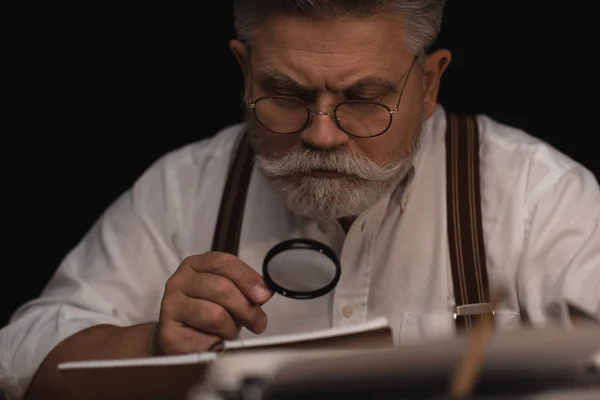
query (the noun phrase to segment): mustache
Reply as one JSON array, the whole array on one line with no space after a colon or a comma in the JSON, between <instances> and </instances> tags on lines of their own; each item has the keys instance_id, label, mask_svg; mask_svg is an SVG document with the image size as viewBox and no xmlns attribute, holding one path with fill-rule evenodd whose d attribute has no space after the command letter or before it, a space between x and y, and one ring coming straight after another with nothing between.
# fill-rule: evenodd
<instances>
[{"instance_id":1,"label":"mustache","mask_svg":"<svg viewBox=\"0 0 600 400\"><path fill-rule=\"evenodd\" d=\"M407 164L406 160L395 158L389 159L383 167L362 155L352 153L343 149L337 148L326 150L317 150L303 147L293 149L281 156L271 158L261 155L255 156L255 161L264 174L272 178L287 177L293 175L310 173L316 171L328 171L342 174L365 180L376 181L387 181L396 177L398 173Z\"/></svg>"}]
</instances>

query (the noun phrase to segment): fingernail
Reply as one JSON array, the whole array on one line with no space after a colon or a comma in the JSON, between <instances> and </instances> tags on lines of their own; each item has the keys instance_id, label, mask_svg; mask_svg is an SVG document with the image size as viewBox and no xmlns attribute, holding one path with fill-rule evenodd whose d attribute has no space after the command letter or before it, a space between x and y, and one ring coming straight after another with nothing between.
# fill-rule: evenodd
<instances>
[{"instance_id":1,"label":"fingernail","mask_svg":"<svg viewBox=\"0 0 600 400\"><path fill-rule=\"evenodd\" d=\"M219 340L213 344L209 347L209 351L217 352L223 350L224 348L224 344L222 340Z\"/></svg>"},{"instance_id":2,"label":"fingernail","mask_svg":"<svg viewBox=\"0 0 600 400\"><path fill-rule=\"evenodd\" d=\"M259 302L260 303L265 301L271 296L271 292L262 284L258 284L252 288L252 295L255 301Z\"/></svg>"},{"instance_id":3,"label":"fingernail","mask_svg":"<svg viewBox=\"0 0 600 400\"><path fill-rule=\"evenodd\" d=\"M263 314L263 315L258 318L257 321L256 325L257 331L256 333L262 333L266 330L268 322L267 316Z\"/></svg>"}]
</instances>

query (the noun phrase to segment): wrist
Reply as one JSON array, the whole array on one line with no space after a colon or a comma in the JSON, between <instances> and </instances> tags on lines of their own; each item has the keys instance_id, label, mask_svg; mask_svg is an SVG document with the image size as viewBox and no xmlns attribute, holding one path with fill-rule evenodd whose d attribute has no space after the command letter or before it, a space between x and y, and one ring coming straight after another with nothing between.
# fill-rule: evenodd
<instances>
[{"instance_id":1,"label":"wrist","mask_svg":"<svg viewBox=\"0 0 600 400\"><path fill-rule=\"evenodd\" d=\"M165 355L161 348L160 344L159 335L160 330L159 327L160 326L159 322L155 322L154 324L154 328L152 337L150 342L149 351L150 356L152 357Z\"/></svg>"}]
</instances>

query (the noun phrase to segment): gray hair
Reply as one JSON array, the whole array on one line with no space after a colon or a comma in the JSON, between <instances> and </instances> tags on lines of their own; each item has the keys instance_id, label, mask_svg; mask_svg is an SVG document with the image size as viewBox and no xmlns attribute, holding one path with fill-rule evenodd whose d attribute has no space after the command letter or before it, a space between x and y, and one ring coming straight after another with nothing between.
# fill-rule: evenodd
<instances>
[{"instance_id":1,"label":"gray hair","mask_svg":"<svg viewBox=\"0 0 600 400\"><path fill-rule=\"evenodd\" d=\"M439 33L446 0L234 0L234 21L238 39L248 44L252 43L253 34L265 20L275 15L284 15L315 18L323 18L334 17L346 14L351 14L360 17L366 17L380 13L402 22L406 28L404 32L404 44L407 50L417 54L428 49L436 39Z\"/></svg>"}]
</instances>

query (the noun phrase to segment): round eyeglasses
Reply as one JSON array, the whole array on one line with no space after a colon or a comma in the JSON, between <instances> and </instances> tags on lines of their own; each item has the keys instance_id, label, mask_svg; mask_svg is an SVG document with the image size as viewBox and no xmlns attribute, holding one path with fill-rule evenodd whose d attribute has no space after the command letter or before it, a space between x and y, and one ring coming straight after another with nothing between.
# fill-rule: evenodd
<instances>
[{"instance_id":1,"label":"round eyeglasses","mask_svg":"<svg viewBox=\"0 0 600 400\"><path fill-rule=\"evenodd\" d=\"M366 138L379 136L386 132L392 124L393 117L398 111L403 92L417 57L415 57L407 74L399 96L396 108L392 109L380 102L356 100L349 100L339 103L330 112L315 111L302 101L295 98L283 96L264 96L256 99L248 98L248 106L253 109L254 117L261 126L269 131L280 134L296 134L307 128L311 123L314 116L330 116L340 130L351 136Z\"/></svg>"}]
</instances>

